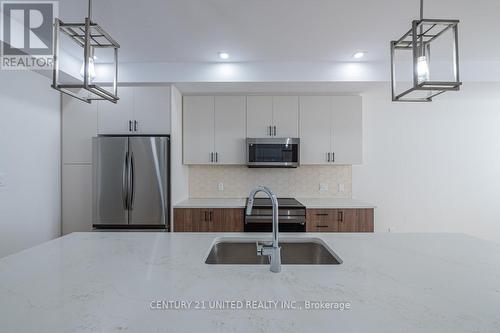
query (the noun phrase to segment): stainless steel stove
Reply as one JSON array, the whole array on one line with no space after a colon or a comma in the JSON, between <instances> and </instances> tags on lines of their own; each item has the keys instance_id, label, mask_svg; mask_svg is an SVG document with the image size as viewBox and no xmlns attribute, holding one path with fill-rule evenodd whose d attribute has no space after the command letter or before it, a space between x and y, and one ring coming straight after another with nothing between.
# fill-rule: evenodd
<instances>
[{"instance_id":1,"label":"stainless steel stove","mask_svg":"<svg viewBox=\"0 0 500 333\"><path fill-rule=\"evenodd\" d=\"M279 214L279 232L306 232L306 207L294 198L278 198ZM255 198L251 216L245 216L245 232L272 232L272 207L271 200L267 198Z\"/></svg>"}]
</instances>

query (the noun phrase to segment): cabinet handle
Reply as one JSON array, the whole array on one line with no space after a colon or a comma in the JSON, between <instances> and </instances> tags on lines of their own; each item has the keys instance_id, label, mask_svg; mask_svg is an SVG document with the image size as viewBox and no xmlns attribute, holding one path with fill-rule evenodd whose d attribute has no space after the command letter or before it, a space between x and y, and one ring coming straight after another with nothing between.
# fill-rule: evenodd
<instances>
[{"instance_id":1,"label":"cabinet handle","mask_svg":"<svg viewBox=\"0 0 500 333\"><path fill-rule=\"evenodd\" d=\"M132 122L133 121L129 120L129 132L132 132Z\"/></svg>"},{"instance_id":2,"label":"cabinet handle","mask_svg":"<svg viewBox=\"0 0 500 333\"><path fill-rule=\"evenodd\" d=\"M212 221L212 216L213 212L211 210L209 213L209 221Z\"/></svg>"},{"instance_id":3,"label":"cabinet handle","mask_svg":"<svg viewBox=\"0 0 500 333\"><path fill-rule=\"evenodd\" d=\"M315 227L320 228L327 228L330 226L326 225L318 225Z\"/></svg>"},{"instance_id":4,"label":"cabinet handle","mask_svg":"<svg viewBox=\"0 0 500 333\"><path fill-rule=\"evenodd\" d=\"M138 122L136 121L134 121L134 131L137 132L138 130Z\"/></svg>"},{"instance_id":5,"label":"cabinet handle","mask_svg":"<svg viewBox=\"0 0 500 333\"><path fill-rule=\"evenodd\" d=\"M335 153L334 152L330 153L332 154L332 158L331 162L334 163L335 161Z\"/></svg>"},{"instance_id":6,"label":"cabinet handle","mask_svg":"<svg viewBox=\"0 0 500 333\"><path fill-rule=\"evenodd\" d=\"M214 161L214 153L212 153L214 152L210 153L210 162L213 163Z\"/></svg>"},{"instance_id":7,"label":"cabinet handle","mask_svg":"<svg viewBox=\"0 0 500 333\"><path fill-rule=\"evenodd\" d=\"M207 211L204 211L204 221L207 221Z\"/></svg>"},{"instance_id":8,"label":"cabinet handle","mask_svg":"<svg viewBox=\"0 0 500 333\"><path fill-rule=\"evenodd\" d=\"M218 163L218 152L216 152L215 155L215 162Z\"/></svg>"},{"instance_id":9,"label":"cabinet handle","mask_svg":"<svg viewBox=\"0 0 500 333\"><path fill-rule=\"evenodd\" d=\"M327 161L330 162L331 160L331 153L327 153Z\"/></svg>"},{"instance_id":10,"label":"cabinet handle","mask_svg":"<svg viewBox=\"0 0 500 333\"><path fill-rule=\"evenodd\" d=\"M343 222L344 218L344 214L343 211L339 211L338 214L338 220L339 222Z\"/></svg>"},{"instance_id":11,"label":"cabinet handle","mask_svg":"<svg viewBox=\"0 0 500 333\"><path fill-rule=\"evenodd\" d=\"M277 136L277 128L278 127L274 126L274 136Z\"/></svg>"},{"instance_id":12,"label":"cabinet handle","mask_svg":"<svg viewBox=\"0 0 500 333\"><path fill-rule=\"evenodd\" d=\"M326 213L317 213L316 216L327 216L330 214Z\"/></svg>"},{"instance_id":13,"label":"cabinet handle","mask_svg":"<svg viewBox=\"0 0 500 333\"><path fill-rule=\"evenodd\" d=\"M269 131L269 136L272 136L272 126L270 126L268 127Z\"/></svg>"}]
</instances>

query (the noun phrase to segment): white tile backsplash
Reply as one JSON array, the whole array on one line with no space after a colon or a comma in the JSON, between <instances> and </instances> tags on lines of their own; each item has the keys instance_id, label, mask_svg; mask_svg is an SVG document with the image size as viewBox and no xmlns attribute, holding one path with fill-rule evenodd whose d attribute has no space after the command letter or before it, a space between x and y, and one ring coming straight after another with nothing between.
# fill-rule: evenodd
<instances>
[{"instance_id":1,"label":"white tile backsplash","mask_svg":"<svg viewBox=\"0 0 500 333\"><path fill-rule=\"evenodd\" d=\"M345 198L350 199L352 195L352 166L304 166L294 169L252 169L245 166L189 166L189 194L191 198L242 198L247 197L250 190L256 186L263 185L270 187L278 196L285 197L337 198ZM344 192L339 192L339 184L343 185Z\"/></svg>"}]
</instances>

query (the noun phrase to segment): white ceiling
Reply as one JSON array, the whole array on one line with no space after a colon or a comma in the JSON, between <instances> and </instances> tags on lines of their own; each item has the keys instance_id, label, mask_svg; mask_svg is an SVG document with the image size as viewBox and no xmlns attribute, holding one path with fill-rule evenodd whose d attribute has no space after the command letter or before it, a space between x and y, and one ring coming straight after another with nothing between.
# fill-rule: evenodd
<instances>
[{"instance_id":1,"label":"white ceiling","mask_svg":"<svg viewBox=\"0 0 500 333\"><path fill-rule=\"evenodd\" d=\"M122 62L207 62L218 61L217 52L226 49L231 55L231 62L322 62L351 61L352 54L357 50L369 51L365 61L389 61L389 41L399 37L410 28L410 22L418 16L419 0L199 0L94 0L94 20L101 24L122 46L120 57ZM460 33L461 59L465 61L500 61L500 40L495 37L500 28L500 0L426 0L426 18L457 18L461 20ZM61 0L60 5L60 17L65 21L79 21L85 16L86 0Z\"/></svg>"}]
</instances>

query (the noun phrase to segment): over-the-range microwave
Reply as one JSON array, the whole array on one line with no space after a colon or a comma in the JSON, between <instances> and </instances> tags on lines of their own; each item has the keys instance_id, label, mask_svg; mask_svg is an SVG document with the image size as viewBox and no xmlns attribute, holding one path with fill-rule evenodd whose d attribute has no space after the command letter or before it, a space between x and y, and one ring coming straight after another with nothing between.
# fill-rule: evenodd
<instances>
[{"instance_id":1,"label":"over-the-range microwave","mask_svg":"<svg viewBox=\"0 0 500 333\"><path fill-rule=\"evenodd\" d=\"M297 168L300 164L300 138L247 138L247 166L251 168Z\"/></svg>"}]
</instances>

